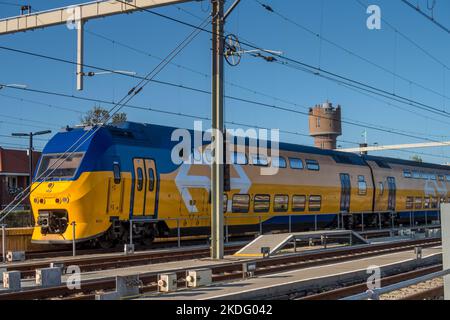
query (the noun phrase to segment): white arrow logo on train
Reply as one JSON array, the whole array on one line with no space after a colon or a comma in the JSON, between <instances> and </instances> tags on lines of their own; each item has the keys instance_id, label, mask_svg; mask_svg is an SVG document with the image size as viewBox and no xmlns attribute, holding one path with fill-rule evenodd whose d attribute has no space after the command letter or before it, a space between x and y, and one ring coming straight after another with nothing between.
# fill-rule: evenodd
<instances>
[{"instance_id":1,"label":"white arrow logo on train","mask_svg":"<svg viewBox=\"0 0 450 320\"><path fill-rule=\"evenodd\" d=\"M209 176L202 176L190 175L188 174L191 167L191 156L190 158L180 166L179 171L175 179L175 183L180 193L184 203L189 212L193 213L198 212L197 207L193 204L192 197L189 191L189 188L201 188L205 189L209 191L211 182ZM232 164L238 174L240 178L231 178L231 189L239 189L241 194L247 194L251 186L251 182L243 169L240 165Z\"/></svg>"}]
</instances>

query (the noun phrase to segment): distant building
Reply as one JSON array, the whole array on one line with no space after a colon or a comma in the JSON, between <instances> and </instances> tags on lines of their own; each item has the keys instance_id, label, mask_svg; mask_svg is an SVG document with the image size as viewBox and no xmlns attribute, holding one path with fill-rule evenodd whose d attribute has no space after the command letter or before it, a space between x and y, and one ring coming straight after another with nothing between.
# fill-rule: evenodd
<instances>
[{"instance_id":1,"label":"distant building","mask_svg":"<svg viewBox=\"0 0 450 320\"><path fill-rule=\"evenodd\" d=\"M12 201L14 200L15 196L25 189L29 183L29 163L28 152L23 150L3 149L5 148L0 147L0 206L3 208ZM33 152L34 170L41 155L41 152ZM28 197L21 205L22 208L29 205Z\"/></svg>"},{"instance_id":2,"label":"distant building","mask_svg":"<svg viewBox=\"0 0 450 320\"><path fill-rule=\"evenodd\" d=\"M310 135L314 137L314 143L316 147L323 149L336 149L337 145L337 137L342 134L341 123L341 107L338 105L335 109L329 101L321 105L317 105L309 110L309 125Z\"/></svg>"}]
</instances>

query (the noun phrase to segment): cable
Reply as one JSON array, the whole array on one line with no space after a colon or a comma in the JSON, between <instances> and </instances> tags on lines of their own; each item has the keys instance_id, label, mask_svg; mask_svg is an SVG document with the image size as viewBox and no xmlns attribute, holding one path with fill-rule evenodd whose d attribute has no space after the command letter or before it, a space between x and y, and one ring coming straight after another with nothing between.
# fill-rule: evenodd
<instances>
[{"instance_id":1,"label":"cable","mask_svg":"<svg viewBox=\"0 0 450 320\"><path fill-rule=\"evenodd\" d=\"M287 100L264 93L237 84L230 81L224 81L227 85L241 89L251 93L282 102L298 107L303 108L308 110L310 108L291 101L287 101ZM148 52L129 45L100 34L93 32L85 31L92 34L92 35L104 40L121 46L134 52L136 52L145 56L160 60L162 59L153 54ZM372 98L376 100L395 108L397 108L403 111L420 116L420 117L424 117L430 120L450 125L450 122L447 122L426 116L421 114L393 104L374 97ZM188 71L206 78L210 78L210 75L188 67L174 63L170 63L177 67ZM354 88L348 86L346 87L350 89L367 96L372 97L371 95ZM421 135L426 135L438 137L442 137L442 135L433 135L422 133L418 133ZM351 121L357 121L352 119L346 118ZM257 1L259 4L258 0L254 0Z\"/></svg>"},{"instance_id":2,"label":"cable","mask_svg":"<svg viewBox=\"0 0 450 320\"><path fill-rule=\"evenodd\" d=\"M312 73L316 73L316 75L323 76L321 72L328 74L330 76L335 77L343 81L347 81L356 85L364 86L367 89L373 90L375 94L381 95L387 98L406 104L418 104L415 106L424 108L423 110L430 112L430 110L444 114L448 117L450 113L411 99L406 98L386 91L364 83L360 81L354 80L329 71L309 65L303 62L269 51L250 43L241 41L241 44L245 45L253 49L256 49L271 55L276 58L282 59L286 62L294 63L307 68L310 68ZM137 9L153 14L189 27L198 29L211 35L212 31L201 28L189 23L144 8L118 0L114 1L129 5Z\"/></svg>"},{"instance_id":3,"label":"cable","mask_svg":"<svg viewBox=\"0 0 450 320\"><path fill-rule=\"evenodd\" d=\"M396 73L390 70L383 66L378 64L335 42L329 39L322 36L321 33L317 33L310 29L293 20L282 14L276 10L271 6L266 5L259 0L254 0L257 4L261 5L264 9L270 13L274 14L284 20L302 30L312 35L345 52L350 55L355 57L366 63L379 69L389 74L406 82L411 83L427 91L444 98L450 100L450 97L435 90L418 83Z\"/></svg>"},{"instance_id":4,"label":"cable","mask_svg":"<svg viewBox=\"0 0 450 320\"><path fill-rule=\"evenodd\" d=\"M406 0L400 0L409 7L413 9L421 15L429 20L441 29L450 34L450 29L446 27L442 24L436 20L431 16L427 15L426 13L421 10L419 6L416 7L408 1Z\"/></svg>"}]
</instances>

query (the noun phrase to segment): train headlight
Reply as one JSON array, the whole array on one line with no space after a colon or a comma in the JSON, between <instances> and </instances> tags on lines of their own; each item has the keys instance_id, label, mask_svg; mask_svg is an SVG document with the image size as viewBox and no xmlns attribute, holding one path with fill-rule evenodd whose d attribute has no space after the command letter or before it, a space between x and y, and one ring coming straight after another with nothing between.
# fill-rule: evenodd
<instances>
[{"instance_id":1,"label":"train headlight","mask_svg":"<svg viewBox=\"0 0 450 320\"><path fill-rule=\"evenodd\" d=\"M55 201L58 205L60 203L60 199L58 198L56 198Z\"/></svg>"},{"instance_id":2,"label":"train headlight","mask_svg":"<svg viewBox=\"0 0 450 320\"><path fill-rule=\"evenodd\" d=\"M45 204L45 199L42 198L39 200L40 204Z\"/></svg>"},{"instance_id":3,"label":"train headlight","mask_svg":"<svg viewBox=\"0 0 450 320\"><path fill-rule=\"evenodd\" d=\"M36 204L40 201L39 200L38 198L34 198L33 202L34 200L34 204L35 202Z\"/></svg>"},{"instance_id":4,"label":"train headlight","mask_svg":"<svg viewBox=\"0 0 450 320\"><path fill-rule=\"evenodd\" d=\"M69 198L67 197L63 197L62 200L63 203L68 203L69 202Z\"/></svg>"}]
</instances>

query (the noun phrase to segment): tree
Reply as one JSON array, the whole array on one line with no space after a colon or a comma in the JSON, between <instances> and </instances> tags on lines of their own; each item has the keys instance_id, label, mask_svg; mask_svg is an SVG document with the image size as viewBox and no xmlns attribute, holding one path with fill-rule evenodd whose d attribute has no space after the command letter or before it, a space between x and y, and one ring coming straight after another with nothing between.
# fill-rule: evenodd
<instances>
[{"instance_id":1,"label":"tree","mask_svg":"<svg viewBox=\"0 0 450 320\"><path fill-rule=\"evenodd\" d=\"M102 124L109 121L112 123L117 123L126 121L127 117L126 113L117 113L113 115L111 119L109 119L110 117L109 111L99 106L95 106L85 114L87 115L81 117L81 124L88 126L92 126Z\"/></svg>"},{"instance_id":2,"label":"tree","mask_svg":"<svg viewBox=\"0 0 450 320\"><path fill-rule=\"evenodd\" d=\"M422 158L418 155L415 155L411 157L411 160L418 162L423 162Z\"/></svg>"}]
</instances>

